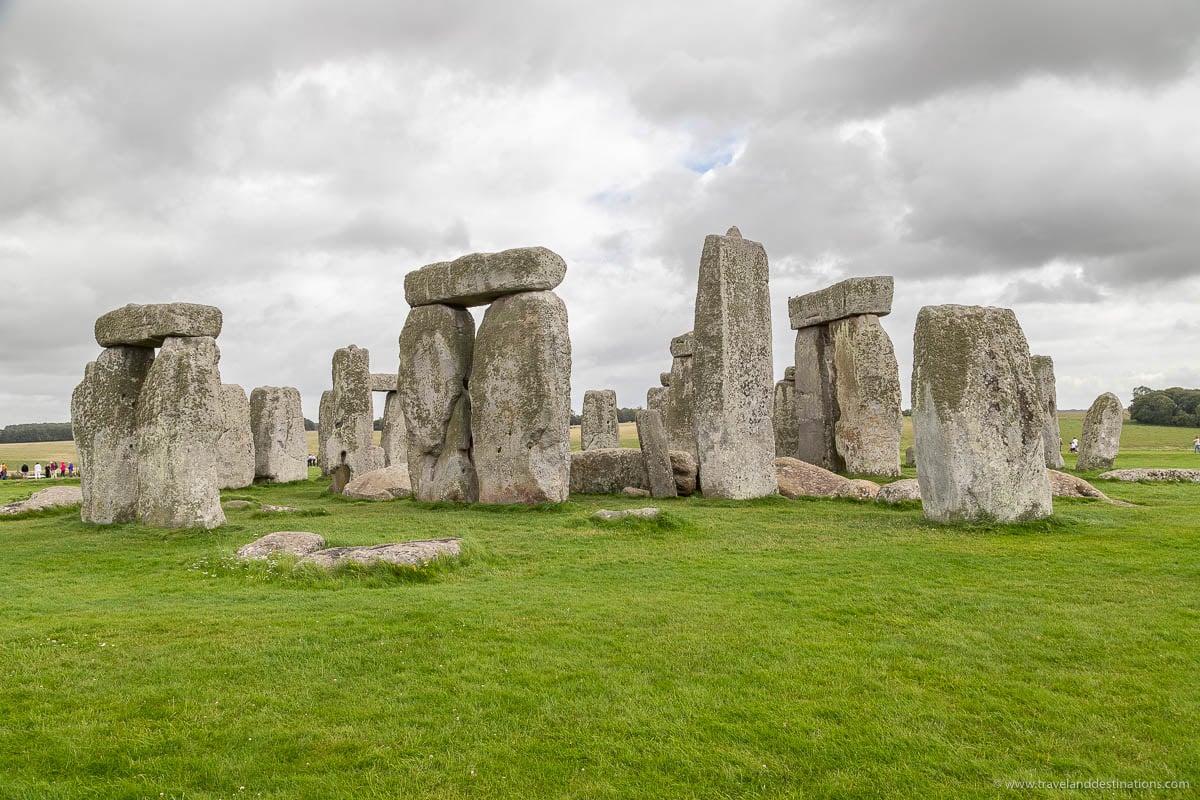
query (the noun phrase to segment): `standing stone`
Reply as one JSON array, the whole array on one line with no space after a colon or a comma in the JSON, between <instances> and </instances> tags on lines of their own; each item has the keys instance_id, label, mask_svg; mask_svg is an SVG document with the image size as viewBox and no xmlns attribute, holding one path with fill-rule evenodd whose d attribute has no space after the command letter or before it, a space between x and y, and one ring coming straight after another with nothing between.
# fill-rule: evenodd
<instances>
[{"instance_id":1,"label":"standing stone","mask_svg":"<svg viewBox=\"0 0 1200 800\"><path fill-rule=\"evenodd\" d=\"M387 466L407 464L407 436L402 406L400 402L398 392L394 390L386 393L385 400L381 436L381 445L384 451L385 461Z\"/></svg>"},{"instance_id":2,"label":"standing stone","mask_svg":"<svg viewBox=\"0 0 1200 800\"><path fill-rule=\"evenodd\" d=\"M1076 467L1077 470L1103 469L1112 469L1114 461L1119 451L1120 438L1123 425L1124 409L1118 397L1112 393L1104 393L1095 400L1084 418Z\"/></svg>"},{"instance_id":3,"label":"standing stone","mask_svg":"<svg viewBox=\"0 0 1200 800\"><path fill-rule=\"evenodd\" d=\"M671 449L692 453L693 457L697 457L697 443L694 418L694 397L693 364L694 360L689 347L686 353L673 357L670 385L667 389L665 411L663 418ZM686 335L690 344L692 338L690 333Z\"/></svg>"},{"instance_id":4,"label":"standing stone","mask_svg":"<svg viewBox=\"0 0 1200 800\"><path fill-rule=\"evenodd\" d=\"M555 293L541 290L498 298L487 310L479 328L469 388L473 412L471 426L479 485L479 501L485 503L516 503L563 502L568 498L570 473L570 390L571 350L566 307Z\"/></svg>"},{"instance_id":5,"label":"standing stone","mask_svg":"<svg viewBox=\"0 0 1200 800\"><path fill-rule=\"evenodd\" d=\"M833 348L833 388L838 413L834 426L835 447L845 470L850 473L892 477L900 475L901 396L898 366L892 343L876 316L868 314L850 317L830 324L829 333Z\"/></svg>"},{"instance_id":6,"label":"standing stone","mask_svg":"<svg viewBox=\"0 0 1200 800\"><path fill-rule=\"evenodd\" d=\"M379 392L383 393L396 391L398 380L397 375L382 373L371 373L369 377L369 381L372 392Z\"/></svg>"},{"instance_id":7,"label":"standing stone","mask_svg":"<svg viewBox=\"0 0 1200 800\"><path fill-rule=\"evenodd\" d=\"M794 380L784 380L775 383L773 410L772 415L775 440L775 450L778 457L794 457L798 449L798 421Z\"/></svg>"},{"instance_id":8,"label":"standing stone","mask_svg":"<svg viewBox=\"0 0 1200 800\"><path fill-rule=\"evenodd\" d=\"M317 465L321 471L322 475L328 475L335 464L329 460L329 439L332 426L333 408L332 404L333 394L332 390L324 390L320 398L317 431Z\"/></svg>"},{"instance_id":9,"label":"standing stone","mask_svg":"<svg viewBox=\"0 0 1200 800\"><path fill-rule=\"evenodd\" d=\"M914 364L912 380L913 422L920 493L926 518L941 522L962 520L1029 521L1052 514L1051 488L1046 472L1042 442L1043 410L1030 364L1028 343L1011 309L946 305L921 308L914 333Z\"/></svg>"},{"instance_id":10,"label":"standing stone","mask_svg":"<svg viewBox=\"0 0 1200 800\"><path fill-rule=\"evenodd\" d=\"M332 361L331 427L328 432L326 460L329 466L345 463L351 471L351 477L384 467L383 448L373 445L373 405L368 350L351 345L335 351Z\"/></svg>"},{"instance_id":11,"label":"standing stone","mask_svg":"<svg viewBox=\"0 0 1200 800\"><path fill-rule=\"evenodd\" d=\"M80 470L82 495L81 520L88 523L105 524L134 521L137 516L137 450L136 411L139 395L154 358L154 349L140 347L114 346L105 349L96 360L86 365L84 379L73 392L71 404L72 427Z\"/></svg>"},{"instance_id":12,"label":"standing stone","mask_svg":"<svg viewBox=\"0 0 1200 800\"><path fill-rule=\"evenodd\" d=\"M250 403L243 388L236 384L221 384L222 412L222 430L218 441L217 450L219 488L224 489L242 488L252 484L255 477L255 451L251 428Z\"/></svg>"},{"instance_id":13,"label":"standing stone","mask_svg":"<svg viewBox=\"0 0 1200 800\"><path fill-rule=\"evenodd\" d=\"M253 389L250 399L250 418L254 439L255 461L255 477L273 483L283 483L308 480L307 451L300 394L297 388L265 386Z\"/></svg>"},{"instance_id":14,"label":"standing stone","mask_svg":"<svg viewBox=\"0 0 1200 800\"><path fill-rule=\"evenodd\" d=\"M513 248L495 253L481 253L466 255L452 261L430 264L407 274L404 281L405 297L410 306L441 304L456 306L471 306L484 305L502 296L526 292L552 290L560 284L565 276L566 264L560 256L544 247Z\"/></svg>"},{"instance_id":15,"label":"standing stone","mask_svg":"<svg viewBox=\"0 0 1200 800\"><path fill-rule=\"evenodd\" d=\"M661 372L660 375L660 383L662 387L669 387L671 383L671 372Z\"/></svg>"},{"instance_id":16,"label":"standing stone","mask_svg":"<svg viewBox=\"0 0 1200 800\"><path fill-rule=\"evenodd\" d=\"M1045 451L1045 462L1048 469L1060 470L1064 463L1061 452L1061 442L1057 412L1056 383L1053 361L1050 356L1038 355L1031 355L1031 365L1045 413L1045 426L1043 430L1043 440Z\"/></svg>"},{"instance_id":17,"label":"standing stone","mask_svg":"<svg viewBox=\"0 0 1200 800\"><path fill-rule=\"evenodd\" d=\"M620 447L619 426L617 415L617 398L614 390L587 390L584 396L581 423L581 450Z\"/></svg>"},{"instance_id":18,"label":"standing stone","mask_svg":"<svg viewBox=\"0 0 1200 800\"><path fill-rule=\"evenodd\" d=\"M669 395L669 387L663 386L658 386L647 389L646 405L647 409L657 411L665 422Z\"/></svg>"},{"instance_id":19,"label":"standing stone","mask_svg":"<svg viewBox=\"0 0 1200 800\"><path fill-rule=\"evenodd\" d=\"M439 305L429 305L410 309L399 339L400 369L398 396L407 435L407 456L414 499L429 502L449 501L474 502L478 497L477 474L472 460L471 399L467 390L467 381L472 369L475 340L475 321L467 309Z\"/></svg>"},{"instance_id":20,"label":"standing stone","mask_svg":"<svg viewBox=\"0 0 1200 800\"><path fill-rule=\"evenodd\" d=\"M655 411L637 411L635 419L640 448L643 454L649 487L652 496L657 498L674 497L678 495L666 433L659 414Z\"/></svg>"},{"instance_id":21,"label":"standing stone","mask_svg":"<svg viewBox=\"0 0 1200 800\"><path fill-rule=\"evenodd\" d=\"M915 449L912 445L905 449L905 466L915 467L917 462L916 461Z\"/></svg>"},{"instance_id":22,"label":"standing stone","mask_svg":"<svg viewBox=\"0 0 1200 800\"><path fill-rule=\"evenodd\" d=\"M695 314L694 414L701 488L704 496L743 499L766 496L776 492L774 433L772 423L772 336L767 254L761 244L745 239L733 228L727 236L706 236L700 265Z\"/></svg>"},{"instance_id":23,"label":"standing stone","mask_svg":"<svg viewBox=\"0 0 1200 800\"><path fill-rule=\"evenodd\" d=\"M797 330L795 346L795 402L797 422L797 444L796 459L835 472L843 470L845 466L835 447L834 426L838 411L833 390L833 349L830 339L828 326L820 325Z\"/></svg>"},{"instance_id":24,"label":"standing stone","mask_svg":"<svg viewBox=\"0 0 1200 800\"><path fill-rule=\"evenodd\" d=\"M219 350L213 337L171 338L165 340L146 377L137 405L138 461L138 517L146 525L168 528L215 528L226 522L220 503L220 483L217 470L217 445L222 427L221 383L218 368Z\"/></svg>"}]
</instances>

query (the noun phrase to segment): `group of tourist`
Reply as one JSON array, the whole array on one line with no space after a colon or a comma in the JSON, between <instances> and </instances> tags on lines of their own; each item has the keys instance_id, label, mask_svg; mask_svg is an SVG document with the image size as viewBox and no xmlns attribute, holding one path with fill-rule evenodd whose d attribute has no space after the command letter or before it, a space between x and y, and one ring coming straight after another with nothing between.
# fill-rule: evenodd
<instances>
[{"instance_id":1,"label":"group of tourist","mask_svg":"<svg viewBox=\"0 0 1200 800\"><path fill-rule=\"evenodd\" d=\"M11 476L7 465L0 463L0 480L7 480L11 477L29 478L38 479L44 478L77 477L76 469L73 462L57 461L51 460L45 467L38 461L31 470L28 464L22 464L19 471Z\"/></svg>"}]
</instances>

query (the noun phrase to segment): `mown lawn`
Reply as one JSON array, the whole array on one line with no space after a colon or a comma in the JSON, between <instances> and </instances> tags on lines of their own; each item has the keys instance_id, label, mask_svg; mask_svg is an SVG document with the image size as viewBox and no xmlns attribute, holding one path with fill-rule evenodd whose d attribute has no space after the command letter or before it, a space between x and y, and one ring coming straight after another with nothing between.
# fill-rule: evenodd
<instances>
[{"instance_id":1,"label":"mown lawn","mask_svg":"<svg viewBox=\"0 0 1200 800\"><path fill-rule=\"evenodd\" d=\"M303 508L307 514L282 518L247 509L229 511L229 524L214 532L168 532L137 526L85 527L73 509L0 522L6 562L0 573L0 798L790 797L986 797L1028 794L1004 788L1015 780L1200 780L1200 536L1200 485L1100 484L1133 509L1059 499L1051 521L1018 527L941 527L925 523L918 507L891 508L851 501L658 501L666 520L602 528L587 519L592 510L646 504L620 498L576 497L560 508L486 509L345 501L314 480L285 487L258 486L224 495ZM371 572L324 578L230 564L234 549L272 530L318 531L336 545L455 535L466 537L469 555L459 567L414 573ZM0 502L34 489L31 482L0 484ZM1191 796L1192 791L1130 792L1131 796Z\"/></svg>"}]
</instances>

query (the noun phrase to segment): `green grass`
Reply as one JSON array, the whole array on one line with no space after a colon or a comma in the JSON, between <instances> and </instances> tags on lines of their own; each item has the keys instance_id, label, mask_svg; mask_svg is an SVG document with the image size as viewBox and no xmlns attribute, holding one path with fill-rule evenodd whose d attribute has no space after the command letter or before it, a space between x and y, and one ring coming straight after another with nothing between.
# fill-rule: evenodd
<instances>
[{"instance_id":1,"label":"green grass","mask_svg":"<svg viewBox=\"0 0 1200 800\"><path fill-rule=\"evenodd\" d=\"M6 557L0 576L0 798L794 797L1004 797L1012 780L1188 780L1198 786L1200 699L1200 488L1190 485L1101 483L1104 491L1135 508L1059 499L1052 520L1021 526L934 526L915 507L893 508L844 500L656 500L664 520L602 525L589 519L594 509L645 506L646 500L577 496L561 507L496 508L348 500L323 493L324 480L250 487L223 496L303 509L302 515L263 515L253 507L228 511L229 524L211 532L85 526L73 509L0 522ZM242 566L228 560L237 547L275 529L315 530L335 546L456 535L468 543L464 561L417 571L356 570L333 576L290 573L285 564ZM47 484L0 482L0 502ZM1186 792L1135 792L1131 796L1193 796Z\"/></svg>"}]
</instances>

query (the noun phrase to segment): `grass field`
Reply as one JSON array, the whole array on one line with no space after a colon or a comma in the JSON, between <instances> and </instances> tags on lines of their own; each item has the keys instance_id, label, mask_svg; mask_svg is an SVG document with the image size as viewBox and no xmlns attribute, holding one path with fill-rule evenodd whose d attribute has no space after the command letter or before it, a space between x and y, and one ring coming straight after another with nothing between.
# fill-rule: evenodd
<instances>
[{"instance_id":1,"label":"grass field","mask_svg":"<svg viewBox=\"0 0 1200 800\"><path fill-rule=\"evenodd\" d=\"M1032 794L1006 788L1009 781L1186 781L1200 787L1200 537L1200 486L1101 483L1103 490L1134 508L1059 499L1051 521L1016 527L941 527L926 523L916 505L894 508L848 501L722 501L693 498L659 501L665 520L601 528L587 519L592 510L646 504L617 497L578 497L555 508L487 508L351 501L325 494L317 477L305 483L226 492L225 497L301 507L305 514L282 519L249 508L229 511L229 524L211 533L82 525L75 509L0 521L6 559L0 582L0 798L799 797L999 797ZM230 563L235 548L272 530L316 530L336 546L460 534L469 552L461 566L410 573L371 571L322 578ZM1128 425L1122 458L1151 465L1191 453L1152 449L1179 434ZM0 483L0 503L30 493L32 481ZM1115 792L1120 796L1195 796L1191 791ZM1045 797L1096 796L1097 792L1041 791Z\"/></svg>"}]
</instances>

